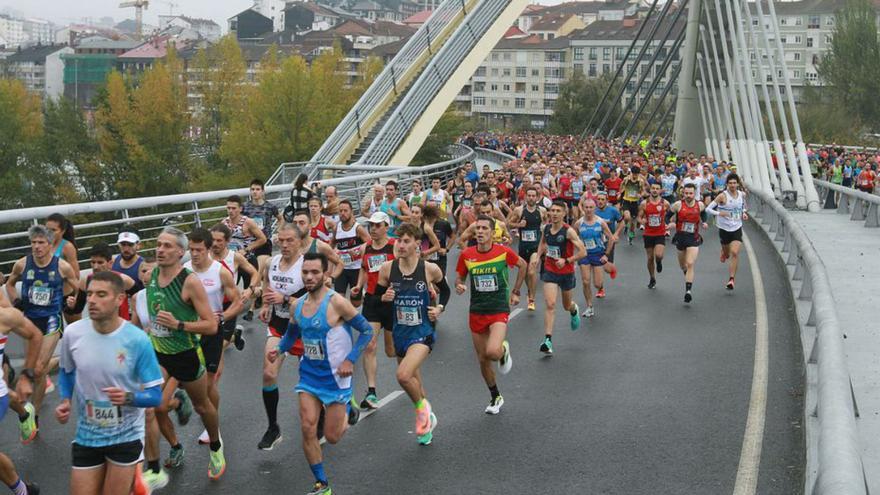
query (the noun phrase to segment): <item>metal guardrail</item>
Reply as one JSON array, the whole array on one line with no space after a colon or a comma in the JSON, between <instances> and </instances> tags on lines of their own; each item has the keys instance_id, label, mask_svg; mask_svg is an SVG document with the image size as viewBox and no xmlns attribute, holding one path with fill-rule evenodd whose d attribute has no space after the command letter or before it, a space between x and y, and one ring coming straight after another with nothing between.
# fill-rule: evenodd
<instances>
[{"instance_id":1,"label":"metal guardrail","mask_svg":"<svg viewBox=\"0 0 880 495\"><path fill-rule=\"evenodd\" d=\"M807 379L805 409L807 436L807 465L805 493L819 495L867 495L866 480L855 419L857 412L843 346L843 333L838 319L830 281L825 266L806 233L794 218L776 199L754 187L750 192L753 215L757 224L765 230L788 268L792 290L797 304L807 305L806 318L799 318L804 334L810 326L816 329L806 363Z\"/></svg>"},{"instance_id":2,"label":"metal guardrail","mask_svg":"<svg viewBox=\"0 0 880 495\"><path fill-rule=\"evenodd\" d=\"M823 201L825 209L836 209L838 214L850 214L850 220L857 221L864 221L864 226L868 228L875 228L880 227L880 196L835 184L823 180L813 179Z\"/></svg>"}]
</instances>

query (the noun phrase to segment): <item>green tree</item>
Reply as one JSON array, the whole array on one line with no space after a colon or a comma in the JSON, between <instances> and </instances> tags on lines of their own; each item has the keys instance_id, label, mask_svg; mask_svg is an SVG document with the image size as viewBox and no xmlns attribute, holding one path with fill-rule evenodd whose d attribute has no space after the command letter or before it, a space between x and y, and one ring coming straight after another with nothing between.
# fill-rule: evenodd
<instances>
[{"instance_id":1,"label":"green tree","mask_svg":"<svg viewBox=\"0 0 880 495\"><path fill-rule=\"evenodd\" d=\"M62 97L56 100L50 99L45 102L44 109L45 132L42 141L42 156L47 166L54 170L56 175L68 179L59 182L56 188L60 199L72 202L79 200L90 201L104 200L110 197L109 190L97 158L98 146L94 138L89 132L88 126L82 113L73 100Z\"/></svg>"},{"instance_id":2,"label":"green tree","mask_svg":"<svg viewBox=\"0 0 880 495\"><path fill-rule=\"evenodd\" d=\"M4 190L0 198L0 209L53 203L52 190L44 187L40 179L45 176L45 169L34 160L39 148L39 142L43 133L43 119L40 99L38 95L29 92L20 81L0 78L0 157L0 189Z\"/></svg>"},{"instance_id":3,"label":"green tree","mask_svg":"<svg viewBox=\"0 0 880 495\"><path fill-rule=\"evenodd\" d=\"M559 93L550 122L549 132L560 134L578 134L583 131L595 109L600 103L603 95L612 81L608 75L597 79L588 79L581 72L576 72L560 86ZM612 109L610 116L603 132L607 132L607 129L622 112L620 105L615 105ZM609 108L610 102L605 102L593 123L594 127L598 125L603 115ZM610 93L611 97L615 96L620 87L619 83L615 82Z\"/></svg>"},{"instance_id":4,"label":"green tree","mask_svg":"<svg viewBox=\"0 0 880 495\"><path fill-rule=\"evenodd\" d=\"M411 161L411 165L423 165L437 163L446 159L446 155L449 145L462 135L468 126L469 120L448 108L438 121L427 138Z\"/></svg>"},{"instance_id":5,"label":"green tree","mask_svg":"<svg viewBox=\"0 0 880 495\"><path fill-rule=\"evenodd\" d=\"M828 95L832 103L843 105L852 115L875 128L880 117L880 101L876 98L880 91L880 40L878 34L876 9L870 0L848 0L845 7L837 13L834 31L830 49L823 57L818 69L820 77L830 88Z\"/></svg>"}]
</instances>

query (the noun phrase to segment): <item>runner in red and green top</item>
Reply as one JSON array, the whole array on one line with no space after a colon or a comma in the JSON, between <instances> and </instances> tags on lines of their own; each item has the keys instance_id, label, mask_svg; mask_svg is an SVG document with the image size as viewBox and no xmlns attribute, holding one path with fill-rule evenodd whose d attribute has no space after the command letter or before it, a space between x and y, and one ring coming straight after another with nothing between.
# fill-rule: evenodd
<instances>
[{"instance_id":1,"label":"runner in red and green top","mask_svg":"<svg viewBox=\"0 0 880 495\"><path fill-rule=\"evenodd\" d=\"M469 321L474 348L479 361L482 375L490 391L491 401L484 411L488 414L498 414L504 401L498 389L493 363L497 363L501 374L507 374L513 365L506 336L510 305L518 305L520 289L524 281L528 264L509 247L492 243L496 219L481 214L475 221L474 232L477 244L463 250L458 259L456 289L458 294L464 293L466 279L470 275L471 298L470 302ZM517 277L512 292L509 293L508 267L518 267Z\"/></svg>"}]
</instances>

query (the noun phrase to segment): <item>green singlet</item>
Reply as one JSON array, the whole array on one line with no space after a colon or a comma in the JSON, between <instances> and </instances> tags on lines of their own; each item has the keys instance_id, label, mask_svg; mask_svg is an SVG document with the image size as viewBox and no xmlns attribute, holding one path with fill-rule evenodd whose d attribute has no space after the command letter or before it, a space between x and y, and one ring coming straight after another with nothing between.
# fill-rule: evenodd
<instances>
[{"instance_id":1,"label":"green singlet","mask_svg":"<svg viewBox=\"0 0 880 495\"><path fill-rule=\"evenodd\" d=\"M166 287L160 287L158 281L159 268L155 267L153 271L147 288L147 303L151 324L149 330L150 337L156 352L164 354L175 354L199 347L200 338L198 334L168 328L159 324L155 320L159 311L168 311L179 321L197 321L199 317L194 307L182 299L182 291L185 280L192 272L184 267Z\"/></svg>"}]
</instances>

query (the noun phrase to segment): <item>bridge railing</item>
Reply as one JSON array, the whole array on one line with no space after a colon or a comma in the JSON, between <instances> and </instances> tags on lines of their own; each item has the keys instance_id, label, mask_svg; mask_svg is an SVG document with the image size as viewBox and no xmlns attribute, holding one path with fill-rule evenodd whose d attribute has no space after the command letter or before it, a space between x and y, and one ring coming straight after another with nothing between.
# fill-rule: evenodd
<instances>
[{"instance_id":1,"label":"bridge railing","mask_svg":"<svg viewBox=\"0 0 880 495\"><path fill-rule=\"evenodd\" d=\"M210 226L226 217L225 199L232 195L248 198L249 187L224 190L40 207L0 211L0 233L0 254L0 273L8 273L13 262L28 252L27 227L44 221L50 214L61 213L73 222L76 230L81 265L88 262L88 247L100 242L115 246L118 231L125 224L140 230L144 253L154 251L152 243L165 226L176 226L186 230L198 226ZM282 209L288 204L294 177L303 172L323 186L336 185L340 198L350 199L358 209L369 187L379 179L394 177L400 184L402 193L409 192L413 179L420 178L425 186L436 176L445 181L453 177L457 168L477 156L473 149L462 145L454 145L449 148L447 161L419 167L356 166L319 164L314 162L294 162L281 164L268 181L265 189L266 200Z\"/></svg>"},{"instance_id":2,"label":"bridge railing","mask_svg":"<svg viewBox=\"0 0 880 495\"><path fill-rule=\"evenodd\" d=\"M815 184L826 209L836 209L839 214L849 214L852 221L863 221L865 227L872 228L880 227L880 196L868 193L822 180L814 179Z\"/></svg>"},{"instance_id":3,"label":"bridge railing","mask_svg":"<svg viewBox=\"0 0 880 495\"><path fill-rule=\"evenodd\" d=\"M773 197L756 188L750 190L752 211L756 221L767 233L786 265L796 303L806 306L799 316L807 353L806 374L805 424L807 431L807 463L805 493L821 495L863 495L867 493L866 481L856 424L857 407L855 403L843 345L843 332L838 319L830 281L826 268L806 233L790 213ZM806 335L813 328L814 334Z\"/></svg>"}]
</instances>

